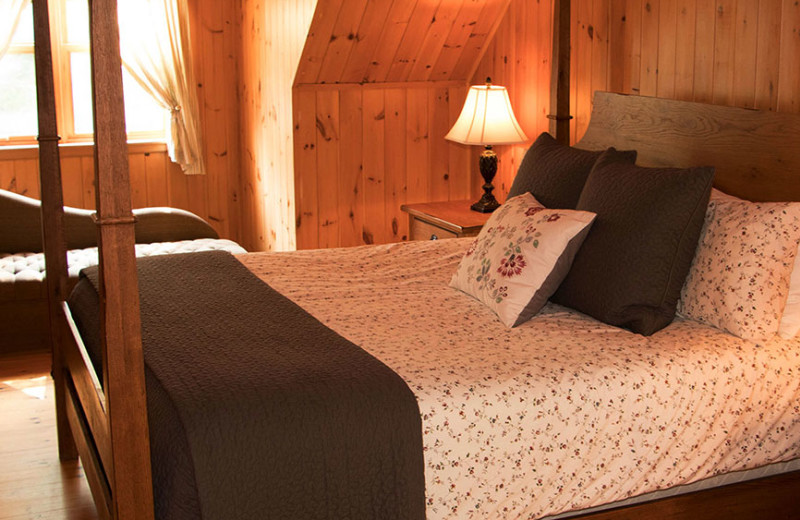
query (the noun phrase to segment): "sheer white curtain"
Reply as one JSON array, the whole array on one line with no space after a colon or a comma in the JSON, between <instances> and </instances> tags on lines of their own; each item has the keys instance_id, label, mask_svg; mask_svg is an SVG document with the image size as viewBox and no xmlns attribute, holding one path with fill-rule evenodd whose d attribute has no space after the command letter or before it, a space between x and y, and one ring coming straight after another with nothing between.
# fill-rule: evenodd
<instances>
[{"instance_id":1,"label":"sheer white curtain","mask_svg":"<svg viewBox=\"0 0 800 520\"><path fill-rule=\"evenodd\" d=\"M202 152L202 142L198 103L193 75L187 0L119 0L119 8L121 51L124 66L138 83L171 113L171 131L168 140L168 151L172 161L180 164L185 174L205 174Z\"/></svg>"},{"instance_id":2,"label":"sheer white curtain","mask_svg":"<svg viewBox=\"0 0 800 520\"><path fill-rule=\"evenodd\" d=\"M0 0L0 60L4 56L10 46L11 41L20 19L23 12L31 0Z\"/></svg>"}]
</instances>

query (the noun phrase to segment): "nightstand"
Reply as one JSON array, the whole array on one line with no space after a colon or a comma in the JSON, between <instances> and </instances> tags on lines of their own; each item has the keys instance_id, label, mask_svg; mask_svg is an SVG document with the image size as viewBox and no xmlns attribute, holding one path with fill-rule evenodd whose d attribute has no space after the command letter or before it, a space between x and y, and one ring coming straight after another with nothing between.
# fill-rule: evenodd
<instances>
[{"instance_id":1,"label":"nightstand","mask_svg":"<svg viewBox=\"0 0 800 520\"><path fill-rule=\"evenodd\" d=\"M481 213L471 210L470 206L473 201L463 200L465 201L454 201L408 204L402 205L401 209L409 214L409 220L410 240L434 240L439 239L476 236L491 215L490 213Z\"/></svg>"}]
</instances>

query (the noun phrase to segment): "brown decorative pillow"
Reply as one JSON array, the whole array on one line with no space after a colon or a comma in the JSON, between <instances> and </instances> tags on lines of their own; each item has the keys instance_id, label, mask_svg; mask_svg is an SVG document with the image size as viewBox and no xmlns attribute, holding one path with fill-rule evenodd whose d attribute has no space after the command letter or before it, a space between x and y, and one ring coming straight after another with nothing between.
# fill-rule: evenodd
<instances>
[{"instance_id":1,"label":"brown decorative pillow","mask_svg":"<svg viewBox=\"0 0 800 520\"><path fill-rule=\"evenodd\" d=\"M593 229L576 255L571 270L551 300L573 308L611 325L619 326L644 335L650 335L672 322L677 303L697 246L709 198L714 171L711 167L684 169L662 168L646 168L619 162L619 152L610 147L597 161L588 178L577 205L577 209L597 213Z\"/></svg>"},{"instance_id":2,"label":"brown decorative pillow","mask_svg":"<svg viewBox=\"0 0 800 520\"><path fill-rule=\"evenodd\" d=\"M547 208L568 209L575 209L577 203L586 180L594 164L603 152L583 150L560 144L549 133L542 133L531 146L523 159L508 195L508 199L526 192L530 193ZM633 164L637 158L635 150L617 153L618 160Z\"/></svg>"}]
</instances>

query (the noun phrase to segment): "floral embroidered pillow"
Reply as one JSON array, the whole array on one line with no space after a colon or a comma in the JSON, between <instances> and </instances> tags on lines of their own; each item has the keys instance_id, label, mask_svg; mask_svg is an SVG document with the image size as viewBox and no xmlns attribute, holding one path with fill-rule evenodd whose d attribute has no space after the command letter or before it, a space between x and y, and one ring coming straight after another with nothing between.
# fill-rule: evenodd
<instances>
[{"instance_id":1,"label":"floral embroidered pillow","mask_svg":"<svg viewBox=\"0 0 800 520\"><path fill-rule=\"evenodd\" d=\"M492 215L462 259L449 285L476 298L496 313L505 326L514 327L528 320L540 310L555 291L568 272L574 257L587 235L595 217L592 212L544 208L529 192L508 200Z\"/></svg>"},{"instance_id":2,"label":"floral embroidered pillow","mask_svg":"<svg viewBox=\"0 0 800 520\"><path fill-rule=\"evenodd\" d=\"M681 315L719 328L742 338L758 342L770 340L778 331L789 292L790 281L800 240L800 203L756 203L715 198L709 204L701 237L690 271L682 290L678 310Z\"/></svg>"}]
</instances>

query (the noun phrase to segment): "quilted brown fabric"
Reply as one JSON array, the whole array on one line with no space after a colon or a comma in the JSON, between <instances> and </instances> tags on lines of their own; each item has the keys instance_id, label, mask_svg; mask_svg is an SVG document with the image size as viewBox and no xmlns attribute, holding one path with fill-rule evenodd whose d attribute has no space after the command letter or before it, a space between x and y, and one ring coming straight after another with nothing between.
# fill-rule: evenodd
<instances>
[{"instance_id":1,"label":"quilted brown fabric","mask_svg":"<svg viewBox=\"0 0 800 520\"><path fill-rule=\"evenodd\" d=\"M685 169L645 168L618 161L620 153L611 148L598 159L586 183L576 209L595 212L597 216L592 229L575 257L571 270L551 300L573 308L609 324L625 328L644 335L651 335L673 321L681 289L690 268L701 230L713 180L714 169L709 167Z\"/></svg>"},{"instance_id":2,"label":"quilted brown fabric","mask_svg":"<svg viewBox=\"0 0 800 520\"><path fill-rule=\"evenodd\" d=\"M425 519L425 506L421 419L415 396L399 376L361 348L347 341L258 279L228 253L216 251L146 258L138 260L142 324L157 518L278 519ZM84 336L96 335L96 309L71 299L79 322ZM95 289L87 291L85 277L75 292L96 297L97 268L83 270Z\"/></svg>"},{"instance_id":3,"label":"quilted brown fabric","mask_svg":"<svg viewBox=\"0 0 800 520\"><path fill-rule=\"evenodd\" d=\"M508 199L528 191L542 204L547 208L562 209L575 209L586 180L593 166L603 151L588 151L559 144L549 133L542 133L527 151L509 192ZM633 164L636 159L636 151L625 151L615 156L619 160Z\"/></svg>"}]
</instances>

